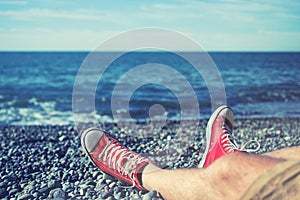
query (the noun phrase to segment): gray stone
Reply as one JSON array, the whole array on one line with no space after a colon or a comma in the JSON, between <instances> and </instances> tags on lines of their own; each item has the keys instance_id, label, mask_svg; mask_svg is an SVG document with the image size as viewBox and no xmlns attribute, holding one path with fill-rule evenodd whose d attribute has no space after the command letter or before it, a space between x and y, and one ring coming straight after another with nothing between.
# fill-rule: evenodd
<instances>
[{"instance_id":1,"label":"gray stone","mask_svg":"<svg viewBox=\"0 0 300 200\"><path fill-rule=\"evenodd\" d=\"M10 196L15 194L19 192L20 190L16 188L15 189L11 189L9 192L9 194Z\"/></svg>"},{"instance_id":2,"label":"gray stone","mask_svg":"<svg viewBox=\"0 0 300 200\"><path fill-rule=\"evenodd\" d=\"M30 184L30 185L25 186L24 190L25 190L29 193L35 189L35 187L34 186Z\"/></svg>"},{"instance_id":3,"label":"gray stone","mask_svg":"<svg viewBox=\"0 0 300 200\"><path fill-rule=\"evenodd\" d=\"M99 182L99 184L98 182L95 188L96 191L101 191L103 189L105 189L103 188L107 185L102 183Z\"/></svg>"},{"instance_id":4,"label":"gray stone","mask_svg":"<svg viewBox=\"0 0 300 200\"><path fill-rule=\"evenodd\" d=\"M63 191L65 191L67 193L73 190L74 189L71 185L67 184L64 184L62 187Z\"/></svg>"},{"instance_id":5,"label":"gray stone","mask_svg":"<svg viewBox=\"0 0 300 200\"><path fill-rule=\"evenodd\" d=\"M116 184L116 182L112 182L109 184L109 188L114 188L114 187Z\"/></svg>"},{"instance_id":6,"label":"gray stone","mask_svg":"<svg viewBox=\"0 0 300 200\"><path fill-rule=\"evenodd\" d=\"M49 198L52 199L56 198L57 200L57 198L64 199L66 195L64 191L60 188L54 188L56 189L52 189L49 194Z\"/></svg>"},{"instance_id":7,"label":"gray stone","mask_svg":"<svg viewBox=\"0 0 300 200\"><path fill-rule=\"evenodd\" d=\"M30 194L25 194L21 195L19 198L18 196L18 200L30 200L34 199L34 196Z\"/></svg>"},{"instance_id":8,"label":"gray stone","mask_svg":"<svg viewBox=\"0 0 300 200\"><path fill-rule=\"evenodd\" d=\"M0 188L6 188L8 186L7 183L3 182L0 182Z\"/></svg>"},{"instance_id":9,"label":"gray stone","mask_svg":"<svg viewBox=\"0 0 300 200\"><path fill-rule=\"evenodd\" d=\"M122 193L118 191L114 192L114 198L118 200L119 199L121 199Z\"/></svg>"},{"instance_id":10,"label":"gray stone","mask_svg":"<svg viewBox=\"0 0 300 200\"><path fill-rule=\"evenodd\" d=\"M63 135L61 136L57 139L61 142L66 140L67 138L67 136Z\"/></svg>"},{"instance_id":11,"label":"gray stone","mask_svg":"<svg viewBox=\"0 0 300 200\"><path fill-rule=\"evenodd\" d=\"M47 186L41 188L37 191L41 194L44 193L48 194L50 191L52 189Z\"/></svg>"},{"instance_id":12,"label":"gray stone","mask_svg":"<svg viewBox=\"0 0 300 200\"><path fill-rule=\"evenodd\" d=\"M112 193L110 192L103 192L102 194L101 192L101 197L105 199L109 197L110 196L112 196Z\"/></svg>"},{"instance_id":13,"label":"gray stone","mask_svg":"<svg viewBox=\"0 0 300 200\"><path fill-rule=\"evenodd\" d=\"M57 180L50 180L48 183L48 187L52 189L57 188L61 188L62 186L61 187L61 182Z\"/></svg>"},{"instance_id":14,"label":"gray stone","mask_svg":"<svg viewBox=\"0 0 300 200\"><path fill-rule=\"evenodd\" d=\"M152 190L150 191L143 196L143 200L152 200L152 198L156 197L157 193L157 191L156 190Z\"/></svg>"},{"instance_id":15,"label":"gray stone","mask_svg":"<svg viewBox=\"0 0 300 200\"><path fill-rule=\"evenodd\" d=\"M103 179L110 180L114 180L114 178L112 176L105 173L103 177Z\"/></svg>"},{"instance_id":16,"label":"gray stone","mask_svg":"<svg viewBox=\"0 0 300 200\"><path fill-rule=\"evenodd\" d=\"M86 188L80 188L79 190L79 194L82 196L84 196L86 192Z\"/></svg>"},{"instance_id":17,"label":"gray stone","mask_svg":"<svg viewBox=\"0 0 300 200\"><path fill-rule=\"evenodd\" d=\"M15 175L7 175L2 178L5 179L10 182L16 181L17 180L17 176Z\"/></svg>"},{"instance_id":18,"label":"gray stone","mask_svg":"<svg viewBox=\"0 0 300 200\"><path fill-rule=\"evenodd\" d=\"M92 178L95 179L99 177L97 176L101 174L101 175L103 174L99 171L94 171L92 174Z\"/></svg>"},{"instance_id":19,"label":"gray stone","mask_svg":"<svg viewBox=\"0 0 300 200\"><path fill-rule=\"evenodd\" d=\"M95 186L96 186L96 183L94 181L90 181L86 183L86 185Z\"/></svg>"},{"instance_id":20,"label":"gray stone","mask_svg":"<svg viewBox=\"0 0 300 200\"><path fill-rule=\"evenodd\" d=\"M0 198L4 198L5 197L9 194L7 190L3 188L0 188Z\"/></svg>"},{"instance_id":21,"label":"gray stone","mask_svg":"<svg viewBox=\"0 0 300 200\"><path fill-rule=\"evenodd\" d=\"M39 193L37 192L35 192L31 195L33 195L36 200L39 196Z\"/></svg>"}]
</instances>

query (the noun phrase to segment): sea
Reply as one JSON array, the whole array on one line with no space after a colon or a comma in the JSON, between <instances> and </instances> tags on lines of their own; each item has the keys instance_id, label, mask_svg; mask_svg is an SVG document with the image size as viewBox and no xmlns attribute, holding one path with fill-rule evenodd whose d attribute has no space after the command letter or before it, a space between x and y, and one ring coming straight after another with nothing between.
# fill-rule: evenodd
<instances>
[{"instance_id":1,"label":"sea","mask_svg":"<svg viewBox=\"0 0 300 200\"><path fill-rule=\"evenodd\" d=\"M85 112L77 120L89 121L91 115L100 122L113 122L122 120L142 122L151 119L163 119L175 120L190 119L191 115L184 115L181 109L186 109L188 113L196 113L193 118L208 119L213 111L211 88L214 88L214 84L224 87L226 96L220 93L224 98L219 104L226 104L232 107L236 118L300 118L300 53L296 52L208 52L207 55L215 65L220 79L216 79L209 89L207 78L197 71L189 61L172 52L133 52L125 53L103 66L103 62L99 62L98 70L92 69L84 74L86 81L76 83L83 65L88 60L89 52L0 52L0 125L59 125L74 124L74 108L74 101L89 99L85 105ZM115 52L99 52L99 59L106 60ZM74 98L74 93L80 85L80 96ZM194 105L186 106L181 102L187 99ZM166 71L158 71L159 67L164 68ZM195 52L185 52L193 54L197 56ZM197 108L200 112L194 112ZM191 100L196 98L196 102Z\"/></svg>"}]
</instances>

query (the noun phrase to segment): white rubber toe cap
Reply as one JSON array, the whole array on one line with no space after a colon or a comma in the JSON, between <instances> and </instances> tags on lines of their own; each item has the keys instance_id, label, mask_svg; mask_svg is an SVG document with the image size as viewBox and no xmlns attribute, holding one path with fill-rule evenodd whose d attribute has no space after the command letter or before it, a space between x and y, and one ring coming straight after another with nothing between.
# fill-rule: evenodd
<instances>
[{"instance_id":1,"label":"white rubber toe cap","mask_svg":"<svg viewBox=\"0 0 300 200\"><path fill-rule=\"evenodd\" d=\"M99 141L100 140L104 133L104 132L96 128L89 128L82 134L81 138L81 142L85 150L89 153L98 145Z\"/></svg>"}]
</instances>

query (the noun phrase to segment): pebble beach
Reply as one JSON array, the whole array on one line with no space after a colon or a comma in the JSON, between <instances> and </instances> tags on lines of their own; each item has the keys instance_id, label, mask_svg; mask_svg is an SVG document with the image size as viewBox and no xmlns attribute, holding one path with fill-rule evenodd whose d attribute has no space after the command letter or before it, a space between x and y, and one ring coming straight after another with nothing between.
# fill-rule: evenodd
<instances>
[{"instance_id":1,"label":"pebble beach","mask_svg":"<svg viewBox=\"0 0 300 200\"><path fill-rule=\"evenodd\" d=\"M14 199L18 200L33 199L141 199L162 199L156 191L142 192L125 184L102 172L90 162L81 147L80 140L75 126L71 125L56 126L52 125L34 126L11 126L0 125L0 199ZM125 146L143 155L147 155L162 167L169 169L186 168L192 168L197 166L204 151L206 143L205 138L205 129L207 120L200 120L198 124L191 121L188 126L178 130L179 121L168 121L164 127L158 130L155 126L144 129L146 137L136 137L129 123L121 129L115 123L101 123L101 128L116 138ZM300 118L281 119L239 119L235 122L233 135L239 145L250 140L257 140L261 146L258 154L282 148L300 145ZM172 140L180 140L180 144L176 145ZM188 135L187 140L182 139L183 135ZM148 133L157 129L157 133L150 134ZM255 148L254 142L249 148ZM180 133L181 139L175 136Z\"/></svg>"}]
</instances>

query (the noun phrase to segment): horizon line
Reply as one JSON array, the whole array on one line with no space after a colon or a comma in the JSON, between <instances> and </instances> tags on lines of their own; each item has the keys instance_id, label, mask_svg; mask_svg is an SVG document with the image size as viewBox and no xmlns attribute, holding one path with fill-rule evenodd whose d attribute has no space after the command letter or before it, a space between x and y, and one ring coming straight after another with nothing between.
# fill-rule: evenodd
<instances>
[{"instance_id":1,"label":"horizon line","mask_svg":"<svg viewBox=\"0 0 300 200\"><path fill-rule=\"evenodd\" d=\"M73 53L80 52L105 52L109 53L118 52L192 52L202 52L221 53L267 53L300 53L300 50L205 50L201 51L197 50L171 50L173 51L167 50L132 50L128 51L120 50L103 50L99 51L95 50L0 50L0 53L11 52L21 52L19 53L26 52L54 52L52 53L58 52L56 53L63 52L71 52L69 53L75 52Z\"/></svg>"}]
</instances>

